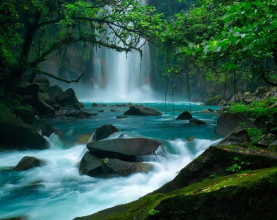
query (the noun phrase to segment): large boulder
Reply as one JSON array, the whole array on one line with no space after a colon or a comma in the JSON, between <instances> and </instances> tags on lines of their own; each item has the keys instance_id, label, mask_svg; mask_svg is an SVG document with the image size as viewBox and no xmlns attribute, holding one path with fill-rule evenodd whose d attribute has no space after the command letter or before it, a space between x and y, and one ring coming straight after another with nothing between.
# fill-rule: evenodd
<instances>
[{"instance_id":1,"label":"large boulder","mask_svg":"<svg viewBox=\"0 0 277 220\"><path fill-rule=\"evenodd\" d=\"M110 124L106 125L104 125L101 127L96 129L93 135L92 140L95 141L101 140L106 138L110 136L112 134L116 132L120 132L119 131L117 128Z\"/></svg>"},{"instance_id":2,"label":"large boulder","mask_svg":"<svg viewBox=\"0 0 277 220\"><path fill-rule=\"evenodd\" d=\"M134 173L143 172L148 172L152 170L154 166L148 163L134 162L128 162L117 159L109 159L107 158L103 160L103 170L104 174L109 175L113 175L126 176Z\"/></svg>"},{"instance_id":3,"label":"large boulder","mask_svg":"<svg viewBox=\"0 0 277 220\"><path fill-rule=\"evenodd\" d=\"M14 170L17 171L21 171L28 170L32 168L39 167L45 165L45 161L35 158L35 157L26 156L24 157L23 157L15 167Z\"/></svg>"},{"instance_id":4,"label":"large boulder","mask_svg":"<svg viewBox=\"0 0 277 220\"><path fill-rule=\"evenodd\" d=\"M243 128L238 127L228 136L223 139L223 140L218 143L218 146L222 146L220 147L227 146L244 146L250 143L250 138L249 138L247 130Z\"/></svg>"},{"instance_id":5,"label":"large boulder","mask_svg":"<svg viewBox=\"0 0 277 220\"><path fill-rule=\"evenodd\" d=\"M63 89L57 85L52 85L54 86L50 86L48 89L47 87L46 94L53 99L55 99L63 93Z\"/></svg>"},{"instance_id":6,"label":"large boulder","mask_svg":"<svg viewBox=\"0 0 277 220\"><path fill-rule=\"evenodd\" d=\"M224 113L218 118L217 122L216 133L219 135L226 136L230 134L232 132L238 127L244 126L248 128L256 128L256 125L249 119L242 114L240 113Z\"/></svg>"},{"instance_id":7,"label":"large boulder","mask_svg":"<svg viewBox=\"0 0 277 220\"><path fill-rule=\"evenodd\" d=\"M69 88L61 94L56 97L56 101L59 102L57 103L64 107L74 108L80 110L82 106L79 102L73 89L71 88Z\"/></svg>"},{"instance_id":8,"label":"large boulder","mask_svg":"<svg viewBox=\"0 0 277 220\"><path fill-rule=\"evenodd\" d=\"M146 116L157 116L162 115L161 113L153 109L147 107L135 105L131 105L133 106L130 106L129 110L124 113L124 115L129 115Z\"/></svg>"},{"instance_id":9,"label":"large boulder","mask_svg":"<svg viewBox=\"0 0 277 220\"><path fill-rule=\"evenodd\" d=\"M81 175L96 176L97 176L103 173L102 169L102 160L88 152L86 152L82 158L79 165L79 171Z\"/></svg>"},{"instance_id":10,"label":"large boulder","mask_svg":"<svg viewBox=\"0 0 277 220\"><path fill-rule=\"evenodd\" d=\"M48 143L47 142L35 129L28 125L24 123L14 115L10 113L8 109L2 106L0 110L0 150L15 150L38 149L44 149L48 147Z\"/></svg>"},{"instance_id":11,"label":"large boulder","mask_svg":"<svg viewBox=\"0 0 277 220\"><path fill-rule=\"evenodd\" d=\"M192 119L192 116L190 112L189 111L185 111L179 115L176 119L177 120L188 120Z\"/></svg>"},{"instance_id":12,"label":"large boulder","mask_svg":"<svg viewBox=\"0 0 277 220\"><path fill-rule=\"evenodd\" d=\"M113 207L99 212L92 215L76 218L74 220L103 219L275 219L275 208L277 204L276 198L277 194L277 185L275 180L277 176L277 168L271 166L276 166L277 159L256 155L243 155L238 153L230 152L217 148L212 147L180 171L174 180L166 184L156 191L130 203ZM253 170L245 173L240 173L232 175L226 170L235 163L234 158L239 158L244 164L246 169ZM260 168L269 168L265 169L260 170Z\"/></svg>"},{"instance_id":13,"label":"large boulder","mask_svg":"<svg viewBox=\"0 0 277 220\"><path fill-rule=\"evenodd\" d=\"M143 172L147 172L153 169L152 165L147 163L133 162L129 162L123 161L118 159L104 158L101 159L93 155L89 152L86 152L81 161L79 165L79 171L81 175L87 175L93 177L103 177L122 176L126 176L134 173Z\"/></svg>"},{"instance_id":14,"label":"large boulder","mask_svg":"<svg viewBox=\"0 0 277 220\"><path fill-rule=\"evenodd\" d=\"M229 149L225 149L217 147L211 147L203 152L198 158L194 160L179 172L177 176L171 181L152 193L168 193L178 189L192 184L198 182L200 182L207 178L211 177L211 175L216 176L224 176L228 175L232 173L227 169L237 163L237 164L241 166L241 171L246 170L252 170L272 167L273 166L277 166L277 158L268 157L261 155L238 153L240 152L234 152ZM233 159L238 157L238 160Z\"/></svg>"},{"instance_id":15,"label":"large boulder","mask_svg":"<svg viewBox=\"0 0 277 220\"><path fill-rule=\"evenodd\" d=\"M159 146L163 145L159 141L143 138L132 138L128 139L118 138L119 139L101 140L103 141L92 142L87 144L87 147L90 153L100 158L114 158L122 160L129 162L135 162L145 160L147 159L143 156L154 155Z\"/></svg>"}]
</instances>

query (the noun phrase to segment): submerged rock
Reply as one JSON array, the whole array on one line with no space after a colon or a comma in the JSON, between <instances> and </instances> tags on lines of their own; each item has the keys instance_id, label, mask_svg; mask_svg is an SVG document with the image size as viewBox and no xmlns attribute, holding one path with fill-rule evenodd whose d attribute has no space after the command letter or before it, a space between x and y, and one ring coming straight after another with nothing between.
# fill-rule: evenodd
<instances>
[{"instance_id":1,"label":"submerged rock","mask_svg":"<svg viewBox=\"0 0 277 220\"><path fill-rule=\"evenodd\" d=\"M204 125L208 124L204 121L197 119L193 118L189 120L189 124L194 125Z\"/></svg>"},{"instance_id":2,"label":"submerged rock","mask_svg":"<svg viewBox=\"0 0 277 220\"><path fill-rule=\"evenodd\" d=\"M185 111L179 115L176 119L177 120L188 120L192 119L192 116L190 112L189 111Z\"/></svg>"},{"instance_id":3,"label":"submerged rock","mask_svg":"<svg viewBox=\"0 0 277 220\"><path fill-rule=\"evenodd\" d=\"M39 167L45 165L45 161L35 158L35 157L34 157L27 156L23 157L15 167L14 170L17 171L22 171L37 167Z\"/></svg>"},{"instance_id":4,"label":"submerged rock","mask_svg":"<svg viewBox=\"0 0 277 220\"><path fill-rule=\"evenodd\" d=\"M61 106L66 107L74 108L80 110L82 106L82 105L78 100L73 89L71 88L69 88L61 94L56 97L56 100Z\"/></svg>"},{"instance_id":5,"label":"submerged rock","mask_svg":"<svg viewBox=\"0 0 277 220\"><path fill-rule=\"evenodd\" d=\"M256 125L249 119L242 114L240 113L224 113L218 118L217 122L216 133L219 135L226 136L230 134L232 132L238 127L245 126L249 128L256 128Z\"/></svg>"},{"instance_id":6,"label":"submerged rock","mask_svg":"<svg viewBox=\"0 0 277 220\"><path fill-rule=\"evenodd\" d=\"M153 109L147 107L135 105L131 106L130 106L129 110L124 113L124 115L129 115L146 116L157 116L162 115L161 113Z\"/></svg>"},{"instance_id":7,"label":"submerged rock","mask_svg":"<svg viewBox=\"0 0 277 220\"><path fill-rule=\"evenodd\" d=\"M38 149L44 149L48 147L48 142L32 127L26 124L14 115L10 113L8 109L2 106L0 110L0 150L15 150Z\"/></svg>"},{"instance_id":8,"label":"submerged rock","mask_svg":"<svg viewBox=\"0 0 277 220\"><path fill-rule=\"evenodd\" d=\"M110 136L112 134L116 132L120 132L119 131L117 128L110 124L108 124L96 129L93 135L93 136L92 140L95 141L101 140L106 138Z\"/></svg>"},{"instance_id":9,"label":"submerged rock","mask_svg":"<svg viewBox=\"0 0 277 220\"><path fill-rule=\"evenodd\" d=\"M90 153L100 158L114 158L122 160L129 162L134 162L141 161L143 157L143 156L150 155L154 155L159 146L163 145L158 141L144 138L133 138L127 139L119 138L117 139L113 139L94 142L89 143L88 142L87 147Z\"/></svg>"}]
</instances>

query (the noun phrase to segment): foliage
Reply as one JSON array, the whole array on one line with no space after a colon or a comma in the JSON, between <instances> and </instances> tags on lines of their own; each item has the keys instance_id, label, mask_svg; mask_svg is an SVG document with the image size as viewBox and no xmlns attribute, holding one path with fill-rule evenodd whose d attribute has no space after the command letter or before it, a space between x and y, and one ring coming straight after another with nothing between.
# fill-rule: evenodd
<instances>
[{"instance_id":1,"label":"foliage","mask_svg":"<svg viewBox=\"0 0 277 220\"><path fill-rule=\"evenodd\" d=\"M263 134L263 130L262 129L254 128L246 128L247 132L252 144L256 142L256 141L260 139Z\"/></svg>"},{"instance_id":2,"label":"foliage","mask_svg":"<svg viewBox=\"0 0 277 220\"><path fill-rule=\"evenodd\" d=\"M247 167L248 166L251 164L240 160L238 157L234 157L234 164L226 169L225 171L230 172L228 173L233 173L233 174L245 172Z\"/></svg>"},{"instance_id":3,"label":"foliage","mask_svg":"<svg viewBox=\"0 0 277 220\"><path fill-rule=\"evenodd\" d=\"M158 214L160 212L157 210L154 209L150 210L148 214L151 216L154 216Z\"/></svg>"},{"instance_id":4,"label":"foliage","mask_svg":"<svg viewBox=\"0 0 277 220\"><path fill-rule=\"evenodd\" d=\"M275 108L269 108L270 106L271 105L275 103L277 99L275 98L270 98L265 100L259 101L253 101L248 105L241 103L233 103L229 110L234 113L239 112L249 116L257 118L263 116L272 117L273 114L277 112L277 109Z\"/></svg>"},{"instance_id":5,"label":"foliage","mask_svg":"<svg viewBox=\"0 0 277 220\"><path fill-rule=\"evenodd\" d=\"M61 51L67 46L75 43L82 42L90 44L94 47L104 46L121 52L123 51L128 52L132 50L141 50L141 36L150 41L161 30L162 26L161 15L156 13L153 7L142 6L140 0L111 0L97 1L91 0L87 1L83 0L78 0L74 1L68 0L24 0L20 1L12 0L4 0L0 2L0 9L1 13L0 17L1 27L0 44L1 48L0 52L1 64L1 76L6 79L3 84L9 82L9 79L20 80L23 74L34 72L44 74L38 70L38 65L42 62L47 59L47 56L55 51Z\"/></svg>"},{"instance_id":6,"label":"foliage","mask_svg":"<svg viewBox=\"0 0 277 220\"><path fill-rule=\"evenodd\" d=\"M243 77L250 78L256 74L260 74L266 81L273 84L276 79L276 67L272 69L268 69L268 65L263 63L268 60L277 63L277 2L272 0L258 0L236 1L224 0L226 1L206 0L202 0L199 7L176 14L176 20L168 24L164 32L161 33L160 40L167 45L170 44L174 47L179 60L190 59L199 64L211 69L213 73L223 74L227 71L234 79L234 85L239 77Z\"/></svg>"}]
</instances>

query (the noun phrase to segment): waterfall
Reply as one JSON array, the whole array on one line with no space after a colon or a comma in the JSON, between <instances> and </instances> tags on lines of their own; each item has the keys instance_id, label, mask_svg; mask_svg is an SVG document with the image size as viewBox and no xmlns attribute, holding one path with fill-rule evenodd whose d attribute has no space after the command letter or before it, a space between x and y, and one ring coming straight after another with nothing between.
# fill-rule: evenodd
<instances>
[{"instance_id":1,"label":"waterfall","mask_svg":"<svg viewBox=\"0 0 277 220\"><path fill-rule=\"evenodd\" d=\"M153 93L151 88L150 71L150 60L149 47L147 41L142 48L143 55L142 58L138 51L134 51L127 53L114 51L105 47L94 49L93 54L92 69L93 73L93 89L89 98L91 101L106 102L144 102L153 100ZM140 46L144 43L145 39L141 39ZM142 4L146 4L146 0L142 0Z\"/></svg>"}]
</instances>

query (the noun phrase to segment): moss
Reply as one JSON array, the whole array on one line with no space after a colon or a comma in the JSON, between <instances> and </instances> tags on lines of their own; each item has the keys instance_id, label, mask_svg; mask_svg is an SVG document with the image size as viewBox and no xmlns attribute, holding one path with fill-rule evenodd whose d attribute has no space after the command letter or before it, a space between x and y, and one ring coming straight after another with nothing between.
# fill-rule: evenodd
<instances>
[{"instance_id":1,"label":"moss","mask_svg":"<svg viewBox=\"0 0 277 220\"><path fill-rule=\"evenodd\" d=\"M167 194L160 194L148 195L136 201L99 212L94 215L76 219L261 219L264 215L265 219L273 219L277 205L277 168L260 169L241 174L230 175L196 183L186 187L177 190ZM152 210L156 210L155 215L152 215Z\"/></svg>"}]
</instances>

